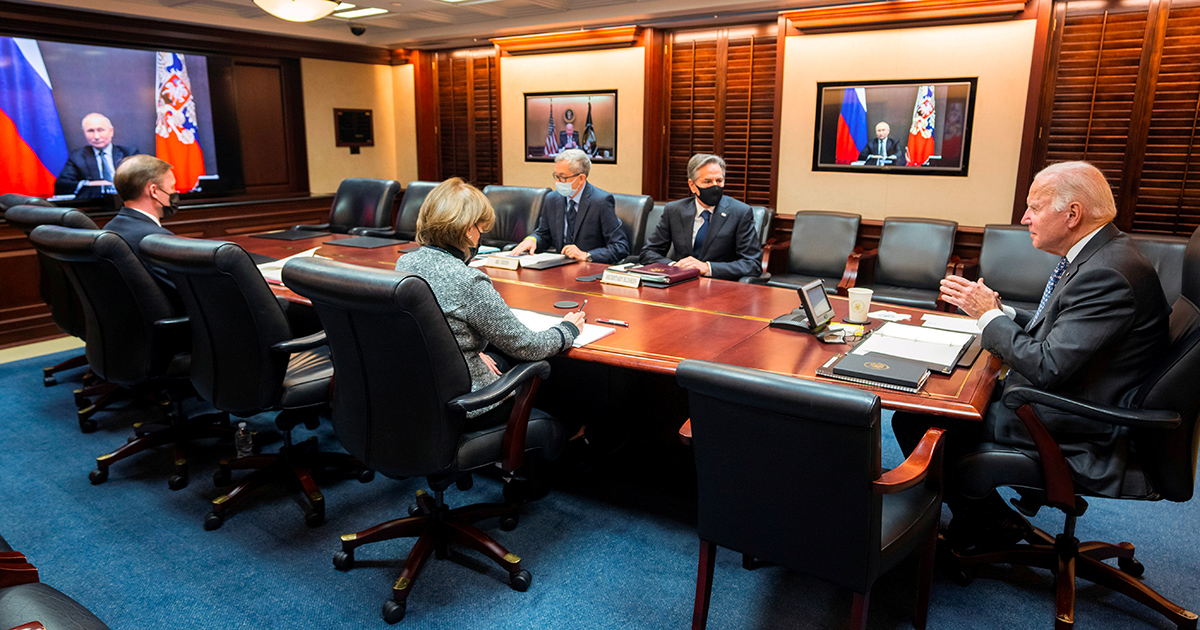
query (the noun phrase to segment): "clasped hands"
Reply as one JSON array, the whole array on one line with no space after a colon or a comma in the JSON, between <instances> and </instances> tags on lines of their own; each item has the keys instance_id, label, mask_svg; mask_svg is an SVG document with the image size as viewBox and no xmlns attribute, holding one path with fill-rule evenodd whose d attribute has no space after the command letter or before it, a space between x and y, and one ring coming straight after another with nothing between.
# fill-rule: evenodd
<instances>
[{"instance_id":1,"label":"clasped hands","mask_svg":"<svg viewBox=\"0 0 1200 630\"><path fill-rule=\"evenodd\" d=\"M959 308L970 317L977 319L988 311L1002 307L999 294L985 285L982 277L977 281L973 282L959 276L951 275L942 279L940 283L941 296L944 301Z\"/></svg>"}]
</instances>

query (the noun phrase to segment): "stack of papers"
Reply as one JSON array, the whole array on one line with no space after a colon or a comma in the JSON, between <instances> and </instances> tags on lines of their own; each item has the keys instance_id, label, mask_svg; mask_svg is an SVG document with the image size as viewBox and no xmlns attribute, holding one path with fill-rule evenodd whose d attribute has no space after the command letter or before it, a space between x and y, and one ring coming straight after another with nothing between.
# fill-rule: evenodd
<instances>
[{"instance_id":1,"label":"stack of papers","mask_svg":"<svg viewBox=\"0 0 1200 630\"><path fill-rule=\"evenodd\" d=\"M525 325L532 330L539 332L547 330L562 321L562 317L543 313L513 308L512 313ZM581 347L615 333L614 328L589 324L585 323L580 333L573 342L573 347Z\"/></svg>"},{"instance_id":2,"label":"stack of papers","mask_svg":"<svg viewBox=\"0 0 1200 630\"><path fill-rule=\"evenodd\" d=\"M265 280L269 283L283 285L281 276L283 268L288 261L297 258L312 257L316 257L317 247L294 255L289 257L257 265Z\"/></svg>"},{"instance_id":3,"label":"stack of papers","mask_svg":"<svg viewBox=\"0 0 1200 630\"><path fill-rule=\"evenodd\" d=\"M499 252L490 255L516 258L523 268L537 265L541 263L560 261L566 258L564 254L548 252L536 254L523 254L515 256L507 252Z\"/></svg>"},{"instance_id":4,"label":"stack of papers","mask_svg":"<svg viewBox=\"0 0 1200 630\"><path fill-rule=\"evenodd\" d=\"M889 322L880 327L856 346L850 353L858 355L873 352L920 361L929 365L931 369L948 373L956 364L963 351L974 339L974 335L926 327Z\"/></svg>"},{"instance_id":5,"label":"stack of papers","mask_svg":"<svg viewBox=\"0 0 1200 630\"><path fill-rule=\"evenodd\" d=\"M921 326L969 334L978 334L979 330L977 324L978 320L960 317L954 317L931 314L926 314L922 315L923 325Z\"/></svg>"}]
</instances>

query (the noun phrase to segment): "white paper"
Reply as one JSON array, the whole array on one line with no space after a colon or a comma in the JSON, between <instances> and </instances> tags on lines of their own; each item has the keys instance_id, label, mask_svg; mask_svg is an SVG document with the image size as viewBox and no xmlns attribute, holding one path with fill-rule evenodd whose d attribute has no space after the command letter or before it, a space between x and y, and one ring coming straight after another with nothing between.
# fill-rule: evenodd
<instances>
[{"instance_id":1,"label":"white paper","mask_svg":"<svg viewBox=\"0 0 1200 630\"><path fill-rule=\"evenodd\" d=\"M912 317L908 314L903 314L891 311L883 310L867 313L869 318L885 320L886 321L905 321Z\"/></svg>"},{"instance_id":2,"label":"white paper","mask_svg":"<svg viewBox=\"0 0 1200 630\"><path fill-rule=\"evenodd\" d=\"M937 366L951 367L955 364L962 348L973 340L971 335L932 328L893 323L889 322L880 327L853 350L852 354L864 354L868 352L874 352L921 361Z\"/></svg>"},{"instance_id":3,"label":"white paper","mask_svg":"<svg viewBox=\"0 0 1200 630\"><path fill-rule=\"evenodd\" d=\"M924 314L922 317L923 322L922 326L971 334L975 334L979 333L978 324L978 320L967 318L953 317L931 314Z\"/></svg>"},{"instance_id":4,"label":"white paper","mask_svg":"<svg viewBox=\"0 0 1200 630\"><path fill-rule=\"evenodd\" d=\"M525 325L532 330L540 332L549 329L562 321L562 317L527 310L511 308L512 313ZM573 342L573 347L581 347L615 333L615 328L590 324L585 323L580 333Z\"/></svg>"},{"instance_id":5,"label":"white paper","mask_svg":"<svg viewBox=\"0 0 1200 630\"><path fill-rule=\"evenodd\" d=\"M281 276L283 268L288 261L297 258L316 257L316 252L320 247L316 247L294 255L278 260L262 263L257 266L266 281L270 283L279 284L283 284Z\"/></svg>"},{"instance_id":6,"label":"white paper","mask_svg":"<svg viewBox=\"0 0 1200 630\"><path fill-rule=\"evenodd\" d=\"M567 256L559 253L545 252L537 254L522 254L516 257L522 267L525 267L544 262L561 260ZM497 256L514 257L510 252L500 252L491 255Z\"/></svg>"}]
</instances>

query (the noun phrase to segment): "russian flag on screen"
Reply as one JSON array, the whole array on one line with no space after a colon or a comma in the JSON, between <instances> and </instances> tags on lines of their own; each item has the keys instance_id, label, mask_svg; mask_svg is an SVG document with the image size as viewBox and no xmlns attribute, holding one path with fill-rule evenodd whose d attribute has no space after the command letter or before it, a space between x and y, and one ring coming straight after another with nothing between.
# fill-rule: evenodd
<instances>
[{"instance_id":1,"label":"russian flag on screen","mask_svg":"<svg viewBox=\"0 0 1200 630\"><path fill-rule=\"evenodd\" d=\"M196 106L190 87L190 81L183 56L175 53L157 52L156 91L156 156L173 165L176 178L176 188L178 192L187 192L197 189L198 178L205 174L204 160L201 148L198 143Z\"/></svg>"},{"instance_id":2,"label":"russian flag on screen","mask_svg":"<svg viewBox=\"0 0 1200 630\"><path fill-rule=\"evenodd\" d=\"M837 129L836 162L840 164L849 164L858 159L861 149L867 142L867 119L865 99L865 88L848 88L844 90L841 110L838 121Z\"/></svg>"},{"instance_id":3,"label":"russian flag on screen","mask_svg":"<svg viewBox=\"0 0 1200 630\"><path fill-rule=\"evenodd\" d=\"M33 40L0 37L0 153L3 163L0 173L0 193L19 193L44 197L53 195L55 178L68 160L68 150L56 107L50 82L37 42Z\"/></svg>"}]
</instances>

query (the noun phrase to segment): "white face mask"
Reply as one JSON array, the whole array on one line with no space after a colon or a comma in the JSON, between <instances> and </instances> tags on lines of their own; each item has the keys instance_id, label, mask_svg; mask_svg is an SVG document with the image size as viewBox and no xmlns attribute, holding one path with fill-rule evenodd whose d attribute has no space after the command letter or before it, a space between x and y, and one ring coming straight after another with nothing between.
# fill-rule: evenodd
<instances>
[{"instance_id":1,"label":"white face mask","mask_svg":"<svg viewBox=\"0 0 1200 630\"><path fill-rule=\"evenodd\" d=\"M564 197L571 197L574 193L572 182L556 182L555 185L556 192L557 192Z\"/></svg>"}]
</instances>

